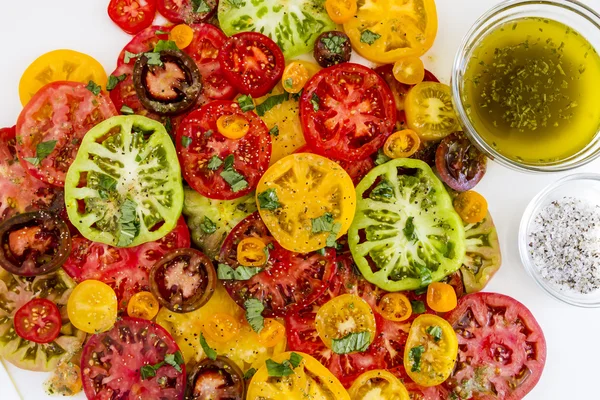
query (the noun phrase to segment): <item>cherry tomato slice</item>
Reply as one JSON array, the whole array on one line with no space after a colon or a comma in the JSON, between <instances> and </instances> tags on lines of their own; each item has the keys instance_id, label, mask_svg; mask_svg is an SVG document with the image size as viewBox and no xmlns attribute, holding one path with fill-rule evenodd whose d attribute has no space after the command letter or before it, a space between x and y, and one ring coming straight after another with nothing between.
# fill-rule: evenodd
<instances>
[{"instance_id":1,"label":"cherry tomato slice","mask_svg":"<svg viewBox=\"0 0 600 400\"><path fill-rule=\"evenodd\" d=\"M154 19L156 12L156 0L111 0L108 7L108 14L112 21L124 31L129 34L136 34L151 25Z\"/></svg>"},{"instance_id":2,"label":"cherry tomato slice","mask_svg":"<svg viewBox=\"0 0 600 400\"><path fill-rule=\"evenodd\" d=\"M159 13L172 23L184 23L188 24L206 21L213 16L217 8L218 0L204 0L200 1L194 0L157 0L157 6Z\"/></svg>"},{"instance_id":3,"label":"cherry tomato slice","mask_svg":"<svg viewBox=\"0 0 600 400\"><path fill-rule=\"evenodd\" d=\"M447 312L453 310L457 305L457 296L454 288L450 284L439 282L434 282L429 285L427 291L427 303L430 308L437 312Z\"/></svg>"},{"instance_id":4,"label":"cherry tomato slice","mask_svg":"<svg viewBox=\"0 0 600 400\"><path fill-rule=\"evenodd\" d=\"M219 132L224 136L230 139L238 139L244 136L249 130L249 123L245 118L238 115L223 115L217 119L217 128Z\"/></svg>"},{"instance_id":5,"label":"cherry tomato slice","mask_svg":"<svg viewBox=\"0 0 600 400\"><path fill-rule=\"evenodd\" d=\"M486 199L480 194L472 190L461 193L452 201L455 209L465 223L472 224L478 223L484 220L488 211L488 205Z\"/></svg>"},{"instance_id":6,"label":"cherry tomato slice","mask_svg":"<svg viewBox=\"0 0 600 400\"><path fill-rule=\"evenodd\" d=\"M203 323L202 328L203 333L207 336L207 338L218 343L225 343L234 338L238 333L240 326L240 324L236 318L230 314L224 313L215 313Z\"/></svg>"},{"instance_id":7,"label":"cherry tomato slice","mask_svg":"<svg viewBox=\"0 0 600 400\"><path fill-rule=\"evenodd\" d=\"M218 58L226 78L242 93L256 97L263 96L272 90L281 78L285 67L284 57L278 45L268 37L260 33L254 32L243 32L232 36L228 39L220 50Z\"/></svg>"},{"instance_id":8,"label":"cherry tomato slice","mask_svg":"<svg viewBox=\"0 0 600 400\"><path fill-rule=\"evenodd\" d=\"M190 45L194 38L194 30L188 25L184 24L180 24L174 27L173 27L170 33L170 39L174 41L176 45L179 49L184 49Z\"/></svg>"},{"instance_id":9,"label":"cherry tomato slice","mask_svg":"<svg viewBox=\"0 0 600 400\"><path fill-rule=\"evenodd\" d=\"M309 80L304 89L300 102L300 114L306 142L318 154L333 158L355 162L368 157L379 149L394 129L396 118L393 96L388 86L373 70L359 64L343 63L322 70Z\"/></svg>"},{"instance_id":10,"label":"cherry tomato slice","mask_svg":"<svg viewBox=\"0 0 600 400\"><path fill-rule=\"evenodd\" d=\"M329 16L334 22L338 24L342 24L347 22L355 16L357 11L357 0L326 0L325 5L326 10Z\"/></svg>"},{"instance_id":11,"label":"cherry tomato slice","mask_svg":"<svg viewBox=\"0 0 600 400\"><path fill-rule=\"evenodd\" d=\"M38 343L50 343L59 336L62 323L60 312L56 304L48 299L39 298L35 298L24 305L16 312L13 323L17 335L24 339Z\"/></svg>"},{"instance_id":12,"label":"cherry tomato slice","mask_svg":"<svg viewBox=\"0 0 600 400\"><path fill-rule=\"evenodd\" d=\"M263 266L267 261L267 255L265 251L266 244L261 239L253 237L249 237L240 241L237 247L237 259L240 265L249 266Z\"/></svg>"},{"instance_id":13,"label":"cherry tomato slice","mask_svg":"<svg viewBox=\"0 0 600 400\"><path fill-rule=\"evenodd\" d=\"M486 156L475 147L466 136L460 133L455 133L443 139L436 151L436 168L443 182L455 190L461 192L469 190L476 186L485 174L486 170L487 160Z\"/></svg>"},{"instance_id":14,"label":"cherry tomato slice","mask_svg":"<svg viewBox=\"0 0 600 400\"><path fill-rule=\"evenodd\" d=\"M88 333L95 333L107 331L114 325L117 318L117 298L113 289L104 283L96 280L86 280L77 285L69 297L67 305L67 313L72 324L77 328Z\"/></svg>"},{"instance_id":15,"label":"cherry tomato slice","mask_svg":"<svg viewBox=\"0 0 600 400\"><path fill-rule=\"evenodd\" d=\"M384 154L389 157L394 159L397 158L408 158L417 152L421 144L421 141L419 137L414 131L407 129L396 132L389 137L386 141L383 148Z\"/></svg>"},{"instance_id":16,"label":"cherry tomato slice","mask_svg":"<svg viewBox=\"0 0 600 400\"><path fill-rule=\"evenodd\" d=\"M303 61L293 61L285 67L282 77L282 81L284 90L289 93L299 93L304 87L306 83L320 68L313 64Z\"/></svg>"},{"instance_id":17,"label":"cherry tomato slice","mask_svg":"<svg viewBox=\"0 0 600 400\"><path fill-rule=\"evenodd\" d=\"M401 293L388 293L382 297L378 304L376 309L381 315L384 318L391 321L395 321L399 322L404 321L410 318L412 314L412 307L410 301L407 296Z\"/></svg>"},{"instance_id":18,"label":"cherry tomato slice","mask_svg":"<svg viewBox=\"0 0 600 400\"><path fill-rule=\"evenodd\" d=\"M127 310L127 314L131 317L144 319L148 320L152 320L157 314L159 310L159 305L158 301L154 295L150 292L145 291L141 291L132 296L128 303Z\"/></svg>"},{"instance_id":19,"label":"cherry tomato slice","mask_svg":"<svg viewBox=\"0 0 600 400\"><path fill-rule=\"evenodd\" d=\"M273 347L284 340L286 336L285 326L281 323L276 320L277 319L268 318L264 320L264 325L258 336L259 336L258 341L266 347Z\"/></svg>"},{"instance_id":20,"label":"cherry tomato slice","mask_svg":"<svg viewBox=\"0 0 600 400\"><path fill-rule=\"evenodd\" d=\"M416 85L424 80L425 74L424 64L420 58L412 56L410 57L403 58L395 62L393 69L393 75L401 84L410 85Z\"/></svg>"}]
</instances>

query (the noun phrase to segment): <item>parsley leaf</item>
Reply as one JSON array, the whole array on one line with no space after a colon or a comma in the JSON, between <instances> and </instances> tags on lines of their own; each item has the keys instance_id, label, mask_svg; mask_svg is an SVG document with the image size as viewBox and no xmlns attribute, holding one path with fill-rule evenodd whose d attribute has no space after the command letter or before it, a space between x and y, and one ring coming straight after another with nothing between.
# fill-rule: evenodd
<instances>
[{"instance_id":1,"label":"parsley leaf","mask_svg":"<svg viewBox=\"0 0 600 400\"><path fill-rule=\"evenodd\" d=\"M317 95L316 93L313 93L310 101L313 107L313 109L315 112L319 111L320 107L320 99Z\"/></svg>"},{"instance_id":2,"label":"parsley leaf","mask_svg":"<svg viewBox=\"0 0 600 400\"><path fill-rule=\"evenodd\" d=\"M158 53L165 50L173 50L177 51L180 50L177 46L175 42L171 40L159 40L156 44L154 48L154 53ZM146 52L146 56L148 56L147 54Z\"/></svg>"},{"instance_id":3,"label":"parsley leaf","mask_svg":"<svg viewBox=\"0 0 600 400\"><path fill-rule=\"evenodd\" d=\"M337 354L346 354L357 351L359 352L363 352L367 350L370 344L371 338L370 332L366 331L356 332L351 333L340 339L332 339L332 351Z\"/></svg>"},{"instance_id":4,"label":"parsley leaf","mask_svg":"<svg viewBox=\"0 0 600 400\"><path fill-rule=\"evenodd\" d=\"M216 360L217 356L217 352L209 346L203 334L200 331L200 336L199 338L200 344L205 354L208 358L212 360Z\"/></svg>"},{"instance_id":5,"label":"parsley leaf","mask_svg":"<svg viewBox=\"0 0 600 400\"><path fill-rule=\"evenodd\" d=\"M258 202L261 209L272 210L270 211L280 208L281 206L275 190L274 188L271 188L259 194L257 197Z\"/></svg>"},{"instance_id":6,"label":"parsley leaf","mask_svg":"<svg viewBox=\"0 0 600 400\"><path fill-rule=\"evenodd\" d=\"M382 36L378 34L367 29L361 33L360 40L361 43L365 43L369 45L371 45Z\"/></svg>"},{"instance_id":7,"label":"parsley leaf","mask_svg":"<svg viewBox=\"0 0 600 400\"><path fill-rule=\"evenodd\" d=\"M248 187L248 183L243 175L236 171L233 166L234 158L233 154L229 154L226 158L224 162L223 170L221 171L220 176L230 185L232 192L235 193Z\"/></svg>"},{"instance_id":8,"label":"parsley leaf","mask_svg":"<svg viewBox=\"0 0 600 400\"><path fill-rule=\"evenodd\" d=\"M246 311L245 315L248 322L252 328L256 333L260 333L264 326L264 317L261 315L264 310L264 306L259 300L254 298L250 298L244 302L244 307Z\"/></svg>"},{"instance_id":9,"label":"parsley leaf","mask_svg":"<svg viewBox=\"0 0 600 400\"><path fill-rule=\"evenodd\" d=\"M223 161L216 155L214 155L209 161L208 165L207 166L208 169L214 171L218 169L223 163Z\"/></svg>"},{"instance_id":10,"label":"parsley leaf","mask_svg":"<svg viewBox=\"0 0 600 400\"><path fill-rule=\"evenodd\" d=\"M217 228L216 224L209 218L205 215L200 225L200 228L204 233L208 234L212 234L216 232Z\"/></svg>"},{"instance_id":11,"label":"parsley leaf","mask_svg":"<svg viewBox=\"0 0 600 400\"><path fill-rule=\"evenodd\" d=\"M420 372L421 370L421 357L425 351L425 349L423 345L419 345L419 346L414 347L409 350L409 360L413 362L411 369L412 372Z\"/></svg>"},{"instance_id":12,"label":"parsley leaf","mask_svg":"<svg viewBox=\"0 0 600 400\"><path fill-rule=\"evenodd\" d=\"M416 300L412 300L410 301L411 305L413 314L421 314L425 312L426 310L425 306L423 302L423 301Z\"/></svg>"},{"instance_id":13,"label":"parsley leaf","mask_svg":"<svg viewBox=\"0 0 600 400\"><path fill-rule=\"evenodd\" d=\"M210 6L204 1L206 0L192 0L193 7L192 10L196 13L207 13L211 11L212 10Z\"/></svg>"},{"instance_id":14,"label":"parsley leaf","mask_svg":"<svg viewBox=\"0 0 600 400\"><path fill-rule=\"evenodd\" d=\"M127 78L127 74L123 74L118 76L110 75L108 79L106 87L107 91L111 91L115 89L115 88L118 84L119 83L123 81Z\"/></svg>"},{"instance_id":15,"label":"parsley leaf","mask_svg":"<svg viewBox=\"0 0 600 400\"><path fill-rule=\"evenodd\" d=\"M181 145L186 148L188 148L192 142L192 139L190 137L186 136L182 136L181 141Z\"/></svg>"},{"instance_id":16,"label":"parsley leaf","mask_svg":"<svg viewBox=\"0 0 600 400\"><path fill-rule=\"evenodd\" d=\"M335 35L330 35L321 38L320 40L329 51L334 54L343 54L343 47L344 43L348 40L344 37Z\"/></svg>"},{"instance_id":17,"label":"parsley leaf","mask_svg":"<svg viewBox=\"0 0 600 400\"><path fill-rule=\"evenodd\" d=\"M95 83L94 81L90 80L85 88L94 94L96 96L98 96L101 92L101 86Z\"/></svg>"},{"instance_id":18,"label":"parsley leaf","mask_svg":"<svg viewBox=\"0 0 600 400\"><path fill-rule=\"evenodd\" d=\"M429 335L433 337L435 342L439 342L442 338L442 334L443 334L441 327L436 325L434 325L427 328L426 327L426 331Z\"/></svg>"},{"instance_id":19,"label":"parsley leaf","mask_svg":"<svg viewBox=\"0 0 600 400\"><path fill-rule=\"evenodd\" d=\"M259 267L253 267L239 266L235 269L226 264L218 263L217 274L219 279L224 280L233 280L244 281L248 280L263 270Z\"/></svg>"},{"instance_id":20,"label":"parsley leaf","mask_svg":"<svg viewBox=\"0 0 600 400\"><path fill-rule=\"evenodd\" d=\"M256 113L260 116L264 116L265 113L274 107L281 104L289 99L289 95L286 91L285 93L268 97L265 101L256 107Z\"/></svg>"},{"instance_id":21,"label":"parsley leaf","mask_svg":"<svg viewBox=\"0 0 600 400\"><path fill-rule=\"evenodd\" d=\"M127 246L133 242L135 238L139 233L140 227L140 222L137 213L137 204L129 198L122 203L120 211L121 215L119 219L120 229L119 238L117 246L119 247L123 247Z\"/></svg>"},{"instance_id":22,"label":"parsley leaf","mask_svg":"<svg viewBox=\"0 0 600 400\"><path fill-rule=\"evenodd\" d=\"M292 352L289 360L285 360L281 363L277 363L271 359L267 359L265 363L267 367L268 375L272 377L280 377L292 375L294 373L293 369L299 366L299 365L302 360L302 356L294 352Z\"/></svg>"},{"instance_id":23,"label":"parsley leaf","mask_svg":"<svg viewBox=\"0 0 600 400\"><path fill-rule=\"evenodd\" d=\"M247 111L254 110L255 108L253 100L251 96L247 95L241 95L237 100L238 103L242 111L246 112Z\"/></svg>"},{"instance_id":24,"label":"parsley leaf","mask_svg":"<svg viewBox=\"0 0 600 400\"><path fill-rule=\"evenodd\" d=\"M252 378L255 374L258 371L254 368L251 368L245 372L243 378L244 376L244 380L248 380Z\"/></svg>"},{"instance_id":25,"label":"parsley leaf","mask_svg":"<svg viewBox=\"0 0 600 400\"><path fill-rule=\"evenodd\" d=\"M37 144L36 149L36 156L32 158L27 157L23 159L27 161L33 165L38 166L41 162L45 158L52 153L57 143L56 139L51 141L48 141Z\"/></svg>"},{"instance_id":26,"label":"parsley leaf","mask_svg":"<svg viewBox=\"0 0 600 400\"><path fill-rule=\"evenodd\" d=\"M279 136L279 129L277 125L274 125L269 131L269 133L270 135L275 137Z\"/></svg>"},{"instance_id":27,"label":"parsley leaf","mask_svg":"<svg viewBox=\"0 0 600 400\"><path fill-rule=\"evenodd\" d=\"M123 105L120 110L120 112L124 115L130 115L134 114L134 110L128 106L127 105Z\"/></svg>"}]
</instances>

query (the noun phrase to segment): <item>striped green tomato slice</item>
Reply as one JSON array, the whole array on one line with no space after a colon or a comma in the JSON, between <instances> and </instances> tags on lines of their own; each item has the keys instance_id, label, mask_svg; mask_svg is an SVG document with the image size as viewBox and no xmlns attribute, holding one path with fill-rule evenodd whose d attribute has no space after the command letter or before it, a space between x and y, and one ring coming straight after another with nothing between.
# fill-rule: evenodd
<instances>
[{"instance_id":1,"label":"striped green tomato slice","mask_svg":"<svg viewBox=\"0 0 600 400\"><path fill-rule=\"evenodd\" d=\"M321 33L337 29L336 25L329 17L324 7L325 0L221 0L218 9L218 17L221 29L229 36L240 32L251 31L263 33L268 36L279 45L286 59L312 51L315 40Z\"/></svg>"},{"instance_id":2,"label":"striped green tomato slice","mask_svg":"<svg viewBox=\"0 0 600 400\"><path fill-rule=\"evenodd\" d=\"M349 245L355 261L365 278L386 291L413 290L427 285L433 281L438 281L460 268L465 255L465 233L461 219L454 210L451 199L441 182L426 163L411 159L396 159L374 168L357 186L357 210L348 234Z\"/></svg>"},{"instance_id":3,"label":"striped green tomato slice","mask_svg":"<svg viewBox=\"0 0 600 400\"><path fill-rule=\"evenodd\" d=\"M82 142L76 158L67 174L65 186L65 199L67 211L71 221L84 237L90 240L119 247L131 247L162 238L174 228L181 214L183 205L183 191L180 167L173 142L162 124L146 117L133 115L113 117L99 124L88 132Z\"/></svg>"}]
</instances>

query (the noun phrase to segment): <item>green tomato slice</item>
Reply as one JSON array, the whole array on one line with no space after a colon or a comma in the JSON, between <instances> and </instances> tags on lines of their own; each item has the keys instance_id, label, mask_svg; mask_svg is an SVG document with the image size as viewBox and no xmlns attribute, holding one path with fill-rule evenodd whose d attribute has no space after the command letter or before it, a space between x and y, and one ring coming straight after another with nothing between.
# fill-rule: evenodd
<instances>
[{"instance_id":1,"label":"green tomato slice","mask_svg":"<svg viewBox=\"0 0 600 400\"><path fill-rule=\"evenodd\" d=\"M259 32L269 37L279 45L286 59L312 51L316 39L321 33L337 29L336 25L329 17L324 7L325 0L223 0L219 2L218 17L221 29L229 36L242 32L250 31Z\"/></svg>"},{"instance_id":2,"label":"green tomato slice","mask_svg":"<svg viewBox=\"0 0 600 400\"><path fill-rule=\"evenodd\" d=\"M174 228L183 209L183 189L180 167L173 142L162 124L146 117L133 115L113 117L97 125L85 135L76 158L67 173L65 185L65 202L69 218L82 235L93 241L119 247L131 247L162 238Z\"/></svg>"},{"instance_id":3,"label":"green tomato slice","mask_svg":"<svg viewBox=\"0 0 600 400\"><path fill-rule=\"evenodd\" d=\"M375 168L364 177L357 187L357 210L348 234L349 245L354 259L364 277L370 282L387 291L414 290L440 280L460 268L465 255L465 233L461 219L454 210L451 199L441 182L426 163L412 159L395 159Z\"/></svg>"}]
</instances>

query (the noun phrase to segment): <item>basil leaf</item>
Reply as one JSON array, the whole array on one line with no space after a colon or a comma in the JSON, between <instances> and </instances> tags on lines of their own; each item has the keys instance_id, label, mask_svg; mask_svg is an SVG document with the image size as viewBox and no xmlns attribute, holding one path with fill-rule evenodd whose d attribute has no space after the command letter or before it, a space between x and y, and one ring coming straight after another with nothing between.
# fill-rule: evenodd
<instances>
[{"instance_id":1,"label":"basil leaf","mask_svg":"<svg viewBox=\"0 0 600 400\"><path fill-rule=\"evenodd\" d=\"M292 352L289 360L293 367L296 368L299 366L303 358L302 356L294 352Z\"/></svg>"},{"instance_id":2,"label":"basil leaf","mask_svg":"<svg viewBox=\"0 0 600 400\"><path fill-rule=\"evenodd\" d=\"M260 333L264 326L264 317L261 315L264 310L264 306L259 300L254 298L250 298L244 302L244 307L246 311L245 315L248 322L252 328L256 333Z\"/></svg>"},{"instance_id":3,"label":"basil leaf","mask_svg":"<svg viewBox=\"0 0 600 400\"><path fill-rule=\"evenodd\" d=\"M321 37L321 41L328 50L332 53L337 54L341 54L343 51L343 46L347 39L343 37L335 35Z\"/></svg>"},{"instance_id":4,"label":"basil leaf","mask_svg":"<svg viewBox=\"0 0 600 400\"><path fill-rule=\"evenodd\" d=\"M34 165L38 166L41 162L45 158L52 153L57 143L56 139L50 141L42 142L36 145L36 156L32 158L27 156L24 160Z\"/></svg>"},{"instance_id":5,"label":"basil leaf","mask_svg":"<svg viewBox=\"0 0 600 400\"><path fill-rule=\"evenodd\" d=\"M184 362L183 358L180 352L178 350L176 353L170 354L165 355L164 362L164 363L169 365L175 368L178 372L182 372L182 370L181 365L185 363Z\"/></svg>"},{"instance_id":6,"label":"basil leaf","mask_svg":"<svg viewBox=\"0 0 600 400\"><path fill-rule=\"evenodd\" d=\"M333 215L328 212L319 217L311 220L312 228L312 233L331 232L332 228L333 230L334 220Z\"/></svg>"},{"instance_id":7,"label":"basil leaf","mask_svg":"<svg viewBox=\"0 0 600 400\"><path fill-rule=\"evenodd\" d=\"M211 7L204 1L206 0L192 0L193 8L192 7L193 12L198 13L207 13L211 11Z\"/></svg>"},{"instance_id":8,"label":"basil leaf","mask_svg":"<svg viewBox=\"0 0 600 400\"><path fill-rule=\"evenodd\" d=\"M156 371L154 367L155 366L149 365L145 365L140 368L141 379L143 380L150 379L148 378L152 377L156 376Z\"/></svg>"},{"instance_id":9,"label":"basil leaf","mask_svg":"<svg viewBox=\"0 0 600 400\"><path fill-rule=\"evenodd\" d=\"M119 76L110 75L108 79L106 87L107 91L111 91L115 89L115 88L118 84L119 83L123 81L127 78L127 74L123 74Z\"/></svg>"},{"instance_id":10,"label":"basil leaf","mask_svg":"<svg viewBox=\"0 0 600 400\"><path fill-rule=\"evenodd\" d=\"M125 51L124 58L124 63L129 63L131 59L139 57L139 54L132 53L128 51Z\"/></svg>"},{"instance_id":11,"label":"basil leaf","mask_svg":"<svg viewBox=\"0 0 600 400\"><path fill-rule=\"evenodd\" d=\"M279 129L277 125L274 125L269 131L269 133L270 135L275 137L279 136Z\"/></svg>"},{"instance_id":12,"label":"basil leaf","mask_svg":"<svg viewBox=\"0 0 600 400\"><path fill-rule=\"evenodd\" d=\"M411 305L413 314L421 314L425 312L426 310L424 303L421 301L416 300L412 300L410 301Z\"/></svg>"},{"instance_id":13,"label":"basil leaf","mask_svg":"<svg viewBox=\"0 0 600 400\"><path fill-rule=\"evenodd\" d=\"M419 346L414 347L409 350L409 360L413 362L411 369L412 372L420 372L421 370L421 357L425 351L425 349L423 345L419 345Z\"/></svg>"},{"instance_id":14,"label":"basil leaf","mask_svg":"<svg viewBox=\"0 0 600 400\"><path fill-rule=\"evenodd\" d=\"M217 352L208 345L205 338L201 332L200 331L200 336L199 338L200 344L205 354L208 358L212 360L216 360L217 356Z\"/></svg>"},{"instance_id":15,"label":"basil leaf","mask_svg":"<svg viewBox=\"0 0 600 400\"><path fill-rule=\"evenodd\" d=\"M100 86L94 82L95 81L90 80L85 88L94 94L96 96L98 96L101 92L101 86Z\"/></svg>"},{"instance_id":16,"label":"basil leaf","mask_svg":"<svg viewBox=\"0 0 600 400\"><path fill-rule=\"evenodd\" d=\"M368 331L358 332L351 333L344 337L340 339L332 339L332 351L337 354L346 354L357 351L362 352L366 351L370 345L371 335Z\"/></svg>"},{"instance_id":17,"label":"basil leaf","mask_svg":"<svg viewBox=\"0 0 600 400\"><path fill-rule=\"evenodd\" d=\"M315 112L319 111L320 107L320 98L315 94L317 93L313 93L310 101L313 107L313 109Z\"/></svg>"},{"instance_id":18,"label":"basil leaf","mask_svg":"<svg viewBox=\"0 0 600 400\"><path fill-rule=\"evenodd\" d=\"M225 158L224 163L223 169L228 170L233 169L233 166L235 159L233 154L230 154Z\"/></svg>"},{"instance_id":19,"label":"basil leaf","mask_svg":"<svg viewBox=\"0 0 600 400\"><path fill-rule=\"evenodd\" d=\"M293 374L293 369L291 364L288 360L284 360L282 363L278 363L268 358L265 363L268 371L268 375L272 377L281 377L288 376Z\"/></svg>"},{"instance_id":20,"label":"basil leaf","mask_svg":"<svg viewBox=\"0 0 600 400\"><path fill-rule=\"evenodd\" d=\"M128 106L127 105L123 105L120 110L120 112L124 115L130 115L134 114L134 110Z\"/></svg>"},{"instance_id":21,"label":"basil leaf","mask_svg":"<svg viewBox=\"0 0 600 400\"><path fill-rule=\"evenodd\" d=\"M365 43L369 45L371 45L382 36L367 29L361 33L360 42Z\"/></svg>"},{"instance_id":22,"label":"basil leaf","mask_svg":"<svg viewBox=\"0 0 600 400\"><path fill-rule=\"evenodd\" d=\"M192 142L192 139L190 137L186 136L182 136L181 141L181 145L186 148L188 148Z\"/></svg>"},{"instance_id":23,"label":"basil leaf","mask_svg":"<svg viewBox=\"0 0 600 400\"><path fill-rule=\"evenodd\" d=\"M155 35L168 35L169 33L170 32L160 30L156 30L155 33Z\"/></svg>"},{"instance_id":24,"label":"basil leaf","mask_svg":"<svg viewBox=\"0 0 600 400\"><path fill-rule=\"evenodd\" d=\"M173 50L177 51L180 50L177 46L175 42L171 40L159 40L156 44L153 51L156 53L167 50Z\"/></svg>"},{"instance_id":25,"label":"basil leaf","mask_svg":"<svg viewBox=\"0 0 600 400\"><path fill-rule=\"evenodd\" d=\"M251 368L245 372L243 378L244 376L244 380L248 380L252 378L255 374L258 371L254 368Z\"/></svg>"},{"instance_id":26,"label":"basil leaf","mask_svg":"<svg viewBox=\"0 0 600 400\"><path fill-rule=\"evenodd\" d=\"M249 183L245 179L245 177L235 170L233 166L234 160L233 154L229 154L226 158L224 162L223 170L221 171L220 176L230 185L231 189L234 193L247 188Z\"/></svg>"},{"instance_id":27,"label":"basil leaf","mask_svg":"<svg viewBox=\"0 0 600 400\"><path fill-rule=\"evenodd\" d=\"M123 203L120 210L121 214L119 219L120 229L120 233L117 247L124 247L132 243L137 235L139 234L140 226L140 222L137 213L137 204L128 198Z\"/></svg>"},{"instance_id":28,"label":"basil leaf","mask_svg":"<svg viewBox=\"0 0 600 400\"><path fill-rule=\"evenodd\" d=\"M156 66L160 66L164 65L160 57L160 53L158 52L148 52L143 54L146 56L148 65Z\"/></svg>"},{"instance_id":29,"label":"basil leaf","mask_svg":"<svg viewBox=\"0 0 600 400\"><path fill-rule=\"evenodd\" d=\"M271 188L259 194L257 197L258 202L261 209L272 210L270 211L280 208L281 204L279 202L278 197L274 188Z\"/></svg>"},{"instance_id":30,"label":"basil leaf","mask_svg":"<svg viewBox=\"0 0 600 400\"><path fill-rule=\"evenodd\" d=\"M442 331L441 327L437 326L438 325L434 325L427 328L426 327L426 331L429 335L433 337L435 342L439 342L442 338L443 331Z\"/></svg>"},{"instance_id":31,"label":"basil leaf","mask_svg":"<svg viewBox=\"0 0 600 400\"><path fill-rule=\"evenodd\" d=\"M256 107L256 113L260 116L264 116L265 113L274 107L281 104L289 99L289 94L286 92L278 95L274 95L269 97L262 103Z\"/></svg>"},{"instance_id":32,"label":"basil leaf","mask_svg":"<svg viewBox=\"0 0 600 400\"><path fill-rule=\"evenodd\" d=\"M247 95L241 95L237 100L238 103L242 111L246 112L247 111L254 110L255 108L253 100L251 96Z\"/></svg>"},{"instance_id":33,"label":"basil leaf","mask_svg":"<svg viewBox=\"0 0 600 400\"><path fill-rule=\"evenodd\" d=\"M244 281L248 280L259 273L262 272L262 268L258 267L239 266L235 269L226 264L218 263L217 274L218 278L222 280L233 280Z\"/></svg>"},{"instance_id":34,"label":"basil leaf","mask_svg":"<svg viewBox=\"0 0 600 400\"><path fill-rule=\"evenodd\" d=\"M205 215L200 225L200 229L205 233L207 234L211 234L215 232L217 228L216 224L209 218Z\"/></svg>"},{"instance_id":35,"label":"basil leaf","mask_svg":"<svg viewBox=\"0 0 600 400\"><path fill-rule=\"evenodd\" d=\"M209 162L207 166L208 169L214 171L218 169L223 163L223 162L218 156L214 155L209 161Z\"/></svg>"}]
</instances>

